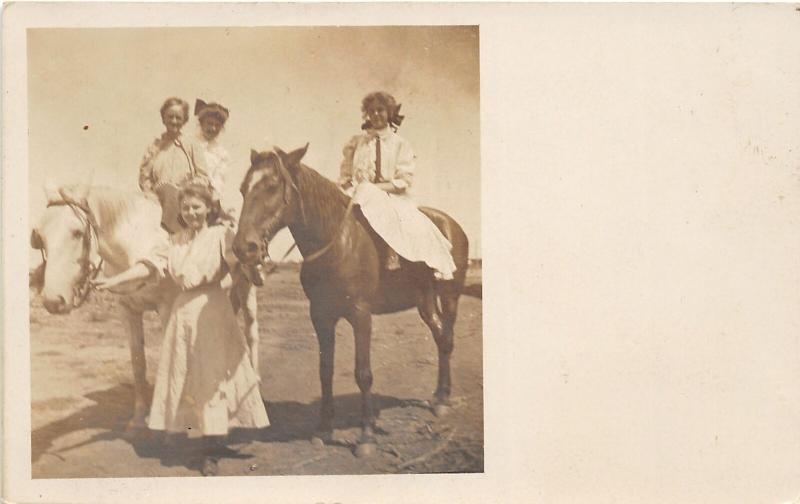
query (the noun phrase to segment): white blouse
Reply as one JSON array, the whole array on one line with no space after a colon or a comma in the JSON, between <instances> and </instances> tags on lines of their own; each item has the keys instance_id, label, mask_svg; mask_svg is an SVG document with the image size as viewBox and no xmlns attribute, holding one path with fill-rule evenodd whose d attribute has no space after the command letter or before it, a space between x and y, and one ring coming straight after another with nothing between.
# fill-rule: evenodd
<instances>
[{"instance_id":1,"label":"white blouse","mask_svg":"<svg viewBox=\"0 0 800 504\"><path fill-rule=\"evenodd\" d=\"M415 156L408 141L388 128L378 131L372 130L363 134L352 137L343 150L343 160L341 164L339 184L342 186L355 185L365 181L372 182L381 182L375 180L376 170L376 142L380 141L381 155L381 173L383 181L389 181L398 189L408 189L412 184L415 165Z\"/></svg>"},{"instance_id":2,"label":"white blouse","mask_svg":"<svg viewBox=\"0 0 800 504\"><path fill-rule=\"evenodd\" d=\"M229 153L216 139L209 141L204 138L200 132L199 137L201 143L205 148L205 154L204 158L208 177L212 186L220 197L224 187L226 174L229 162Z\"/></svg>"}]
</instances>

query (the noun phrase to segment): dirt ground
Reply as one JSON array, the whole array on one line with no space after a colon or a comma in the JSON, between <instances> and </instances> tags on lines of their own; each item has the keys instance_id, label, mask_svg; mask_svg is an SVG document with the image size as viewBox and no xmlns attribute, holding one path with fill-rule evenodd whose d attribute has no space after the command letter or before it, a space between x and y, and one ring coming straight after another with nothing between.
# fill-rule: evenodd
<instances>
[{"instance_id":1,"label":"dirt ground","mask_svg":"<svg viewBox=\"0 0 800 504\"><path fill-rule=\"evenodd\" d=\"M229 452L220 462L220 475L264 475L483 472L483 402L481 266L471 268L468 279L468 293L460 301L452 363L453 409L441 419L432 415L426 403L435 387L437 368L436 348L432 336L414 310L376 317L373 323L372 368L374 377L373 391L378 417L378 452L371 458L355 458L352 448L359 431L360 396L353 375L353 339L350 327L342 320L337 328L334 386L336 416L334 444L318 447L309 441L317 422L320 397L317 342L307 313L308 303L299 284L297 266L289 265L282 267L259 292L261 390L272 426L253 433L242 431L232 433ZM132 378L128 344L113 295L94 293L86 305L68 315L58 316L47 313L31 291L32 437L32 472L33 478L198 476L197 447L193 440L184 440L172 449L165 449L157 438L146 436L130 439L123 431L132 411ZM148 380L152 388L161 338L155 313L148 313L145 320Z\"/></svg>"}]
</instances>

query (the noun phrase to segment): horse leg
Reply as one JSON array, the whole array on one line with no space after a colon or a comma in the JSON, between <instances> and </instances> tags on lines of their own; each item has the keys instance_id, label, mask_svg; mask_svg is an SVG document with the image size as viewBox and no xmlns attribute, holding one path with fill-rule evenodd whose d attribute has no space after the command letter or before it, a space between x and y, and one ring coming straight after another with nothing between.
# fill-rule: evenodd
<instances>
[{"instance_id":1,"label":"horse leg","mask_svg":"<svg viewBox=\"0 0 800 504\"><path fill-rule=\"evenodd\" d=\"M441 416L447 413L448 409L451 386L450 369L450 358L453 348L453 328L455 320L455 310L458 302L453 303L450 296L441 296L442 310L441 317L437 305L437 294L431 283L424 290L418 308L419 314L429 328L436 343L438 351L438 375L437 386L434 396L433 411L436 416Z\"/></svg>"},{"instance_id":2,"label":"horse leg","mask_svg":"<svg viewBox=\"0 0 800 504\"><path fill-rule=\"evenodd\" d=\"M373 455L376 449L376 444L374 436L374 430L375 420L372 406L371 387L373 379L370 363L371 321L371 313L368 307L356 305L352 313L348 319L353 328L355 340L355 378L362 395L362 433L356 448L356 456L361 457Z\"/></svg>"},{"instance_id":3,"label":"horse leg","mask_svg":"<svg viewBox=\"0 0 800 504\"><path fill-rule=\"evenodd\" d=\"M333 316L317 312L312 304L311 315L312 323L315 329L319 345L319 374L322 394L320 412L320 421L317 433L312 440L315 444L321 444L331 440L333 432L333 420L334 416L333 393L334 356L335 346L335 328L338 318Z\"/></svg>"},{"instance_id":4,"label":"horse leg","mask_svg":"<svg viewBox=\"0 0 800 504\"><path fill-rule=\"evenodd\" d=\"M259 330L257 316L257 298L256 291L249 282L245 282L240 291L240 296L245 299L243 313L245 325L245 335L250 354L251 364L260 381L258 352L259 338Z\"/></svg>"},{"instance_id":5,"label":"horse leg","mask_svg":"<svg viewBox=\"0 0 800 504\"><path fill-rule=\"evenodd\" d=\"M124 316L129 335L129 341L134 381L134 409L133 416L125 429L129 434L146 427L145 419L149 410L146 398L147 391L146 370L146 361L144 344L143 313L129 308L124 308Z\"/></svg>"}]
</instances>

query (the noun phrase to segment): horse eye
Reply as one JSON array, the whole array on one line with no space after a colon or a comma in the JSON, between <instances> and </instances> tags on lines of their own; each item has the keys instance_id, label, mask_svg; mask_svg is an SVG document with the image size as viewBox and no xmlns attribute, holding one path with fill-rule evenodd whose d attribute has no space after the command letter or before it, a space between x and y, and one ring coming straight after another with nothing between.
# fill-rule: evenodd
<instances>
[{"instance_id":1,"label":"horse eye","mask_svg":"<svg viewBox=\"0 0 800 504\"><path fill-rule=\"evenodd\" d=\"M72 233L73 238L81 238L83 234L84 233L80 230L73 230Z\"/></svg>"}]
</instances>

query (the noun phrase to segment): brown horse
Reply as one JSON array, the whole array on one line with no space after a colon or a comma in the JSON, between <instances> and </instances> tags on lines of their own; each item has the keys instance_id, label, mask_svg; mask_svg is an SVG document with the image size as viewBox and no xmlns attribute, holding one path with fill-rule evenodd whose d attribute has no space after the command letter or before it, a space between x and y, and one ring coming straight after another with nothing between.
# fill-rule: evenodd
<instances>
[{"instance_id":1,"label":"brown horse","mask_svg":"<svg viewBox=\"0 0 800 504\"><path fill-rule=\"evenodd\" d=\"M433 271L424 264L404 261L400 271L385 271L381 265L387 246L372 230L360 212L335 184L300 162L307 150L307 146L287 154L279 149L258 153L251 150L251 165L241 186L244 202L233 249L244 264L254 264L268 257L268 243L281 228L288 227L304 259L299 279L310 302L310 314L320 347L319 370L322 394L319 436L323 441L330 440L333 428L333 390L335 326L342 317L352 325L355 341L355 378L362 395L362 432L356 450L358 456L369 455L375 451L374 420L371 396L372 375L370 361L371 315L395 312L415 307L431 331L438 348L439 371L433 406L434 413L440 415L446 412L451 389L450 362L458 301L463 289L468 261L468 239L459 224L443 212L428 208L421 209L438 227L452 245L452 254L457 268L451 281L434 280Z\"/></svg>"}]
</instances>

